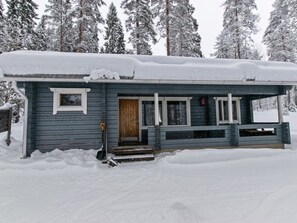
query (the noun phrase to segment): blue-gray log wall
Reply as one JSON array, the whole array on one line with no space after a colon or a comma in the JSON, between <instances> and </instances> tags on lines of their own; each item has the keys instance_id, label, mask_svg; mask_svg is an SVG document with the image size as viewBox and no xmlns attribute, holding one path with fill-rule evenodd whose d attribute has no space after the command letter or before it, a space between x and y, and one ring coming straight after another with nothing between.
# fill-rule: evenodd
<instances>
[{"instance_id":1,"label":"blue-gray log wall","mask_svg":"<svg viewBox=\"0 0 297 223\"><path fill-rule=\"evenodd\" d=\"M61 83L39 82L33 83L24 82L25 86L26 94L29 99L28 147L31 154L35 149L45 152L50 151L57 148L62 149L73 149L77 148L86 149L96 149L100 147L101 143L101 132L99 124L102 118L102 84L70 83ZM168 85L146 84L106 84L106 93L107 101L106 105L107 113L107 127L108 137L107 142L110 150L118 146L118 96L153 96L154 93L159 93L159 96L180 96L193 97L191 101L191 121L193 126L197 126L216 125L215 105L213 97L220 96L225 96L229 93L242 97L241 104L242 123L247 125L249 121L247 117L249 108L245 95L255 96L259 95L266 96L271 96L279 94L283 91L283 87L275 86L239 86L201 85ZM53 92L48 88L90 88L91 90L88 94L88 106L86 115L81 112L59 112L53 116ZM199 106L199 98L202 96L207 97L208 106Z\"/></svg>"},{"instance_id":2,"label":"blue-gray log wall","mask_svg":"<svg viewBox=\"0 0 297 223\"><path fill-rule=\"evenodd\" d=\"M28 137L28 152L32 153L35 149L45 152L51 151L55 149L98 149L101 144L101 133L99 124L101 120L101 97L100 88L98 84L87 84L73 83L69 84L65 83L25 83L26 94L29 99L29 114ZM91 90L88 94L88 107L86 116L82 111L60 112L53 116L53 92L51 92L49 88L91 88Z\"/></svg>"}]
</instances>

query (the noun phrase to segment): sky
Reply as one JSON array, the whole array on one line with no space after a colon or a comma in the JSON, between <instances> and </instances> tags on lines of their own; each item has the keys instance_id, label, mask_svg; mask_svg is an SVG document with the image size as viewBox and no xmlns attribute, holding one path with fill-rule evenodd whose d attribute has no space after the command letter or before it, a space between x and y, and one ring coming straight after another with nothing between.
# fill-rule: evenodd
<instances>
[{"instance_id":1,"label":"sky","mask_svg":"<svg viewBox=\"0 0 297 223\"><path fill-rule=\"evenodd\" d=\"M217 37L222 30L223 14L224 9L221 6L224 0L189 0L194 5L195 9L194 17L198 20L199 26L199 33L202 38L202 51L205 57L210 57L210 54L214 52L213 46L214 46ZM261 43L263 35L263 33L268 25L268 21L274 0L255 0L256 4L258 8L258 13L261 19L258 24L259 29L259 33L254 37L255 42L261 54L263 54L265 59L265 46ZM102 8L102 12L105 13L108 11L108 6L112 1L117 7L119 15L122 20L125 20L126 17L123 13L120 7L121 0L105 0L107 6ZM153 47L153 51L154 55L165 55L166 52L165 47L165 41L161 38L158 43ZM43 14L44 9L47 2L47 0L35 0L36 3L39 4L39 14ZM129 37L126 35L126 39Z\"/></svg>"}]
</instances>

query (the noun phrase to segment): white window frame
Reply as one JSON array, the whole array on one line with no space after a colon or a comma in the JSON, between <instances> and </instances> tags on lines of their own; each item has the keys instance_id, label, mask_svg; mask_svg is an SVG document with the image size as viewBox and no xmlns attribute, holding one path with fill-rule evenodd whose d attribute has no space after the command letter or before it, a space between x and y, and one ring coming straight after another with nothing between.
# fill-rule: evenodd
<instances>
[{"instance_id":1,"label":"white window frame","mask_svg":"<svg viewBox=\"0 0 297 223\"><path fill-rule=\"evenodd\" d=\"M50 90L54 93L53 100L53 115L57 114L58 111L83 111L84 114L87 114L87 93L91 91L91 89L89 88L50 88ZM60 104L60 95L62 94L80 94L81 96L81 105L79 106L64 106Z\"/></svg>"},{"instance_id":2,"label":"white window frame","mask_svg":"<svg viewBox=\"0 0 297 223\"><path fill-rule=\"evenodd\" d=\"M221 109L223 109L223 103L224 101L228 103L228 97L215 97L216 111L216 119L217 125L224 124L228 124L229 122L228 117L224 117L224 111L221 111L221 112L223 116L223 120L220 120L219 113L219 104L221 104ZM232 97L232 102L236 101L236 106L237 112L236 110L238 120L233 120L233 123L236 123L241 124L241 114L240 101L241 97Z\"/></svg>"},{"instance_id":3,"label":"white window frame","mask_svg":"<svg viewBox=\"0 0 297 223\"><path fill-rule=\"evenodd\" d=\"M170 127L183 126L191 126L191 112L190 99L191 101L192 97L159 97L159 103L161 100L162 104L162 115L161 113L162 126ZM186 101L187 123L186 125L168 125L167 110L167 102L170 101ZM153 101L154 103L154 97L140 97L139 100L139 107L141 108L139 113L141 114L141 118L139 121L141 130L142 129L146 129L149 127L154 127L152 126L143 126L142 121L142 102L145 101Z\"/></svg>"}]
</instances>

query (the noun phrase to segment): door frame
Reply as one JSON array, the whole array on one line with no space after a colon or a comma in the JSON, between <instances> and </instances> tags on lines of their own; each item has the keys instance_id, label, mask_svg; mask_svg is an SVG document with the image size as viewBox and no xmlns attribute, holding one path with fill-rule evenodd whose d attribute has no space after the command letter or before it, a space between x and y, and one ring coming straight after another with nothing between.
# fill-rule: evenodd
<instances>
[{"instance_id":1,"label":"door frame","mask_svg":"<svg viewBox=\"0 0 297 223\"><path fill-rule=\"evenodd\" d=\"M120 142L120 105L119 107L120 102L119 101L123 99L126 100L138 100L138 117L139 121L138 119L139 127L139 137L138 141L141 142L142 140L142 128L141 130L142 122L142 116L141 101L141 97L136 97L122 96L118 96L118 142Z\"/></svg>"}]
</instances>

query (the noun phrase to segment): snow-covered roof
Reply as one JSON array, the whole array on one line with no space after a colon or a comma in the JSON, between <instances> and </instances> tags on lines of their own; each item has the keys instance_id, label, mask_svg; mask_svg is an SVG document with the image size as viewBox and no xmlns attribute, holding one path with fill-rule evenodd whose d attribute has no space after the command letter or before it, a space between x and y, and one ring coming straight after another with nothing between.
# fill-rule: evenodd
<instances>
[{"instance_id":1,"label":"snow-covered roof","mask_svg":"<svg viewBox=\"0 0 297 223\"><path fill-rule=\"evenodd\" d=\"M166 83L176 82L179 83L188 83L247 84L297 84L297 65L291 63L245 60L193 58L179 57L153 56L120 55L102 54L92 54L70 53L29 51L15 51L17 52L4 53L0 55L0 76L14 78L22 80L28 78L50 79L55 78L73 79L84 81L95 81L108 82L112 81L125 82L129 81L134 82Z\"/></svg>"}]
</instances>

